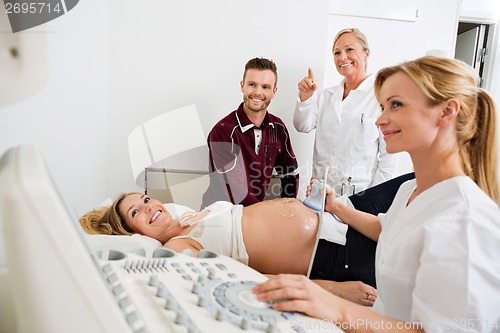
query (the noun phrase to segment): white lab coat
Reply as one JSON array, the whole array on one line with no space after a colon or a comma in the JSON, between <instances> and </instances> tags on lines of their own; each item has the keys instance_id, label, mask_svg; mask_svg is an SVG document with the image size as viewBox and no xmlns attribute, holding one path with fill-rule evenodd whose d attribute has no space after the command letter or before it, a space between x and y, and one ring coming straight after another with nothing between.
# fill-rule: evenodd
<instances>
[{"instance_id":1,"label":"white lab coat","mask_svg":"<svg viewBox=\"0 0 500 333\"><path fill-rule=\"evenodd\" d=\"M356 89L350 92L346 99L342 100L343 94L344 80L337 86L326 89L318 94L315 92L310 98L303 102L297 101L293 119L294 125L297 131L307 133L316 128L312 172L312 178L323 179L325 166L329 166L329 173L327 183L335 189L339 196L342 183L348 183L348 177L352 179L351 183L355 185L355 192L358 192L392 178L395 170L396 157L387 153L382 133L374 123L380 114L380 107L374 95L373 89L374 77L369 75Z\"/></svg>"},{"instance_id":2,"label":"white lab coat","mask_svg":"<svg viewBox=\"0 0 500 333\"><path fill-rule=\"evenodd\" d=\"M378 297L373 309L387 316L404 321L421 323L426 332L487 332L500 331L500 208L468 177L455 177L439 183L419 195L407 207L407 202L416 187L416 180L410 180L401 186L391 207L385 215L379 215L382 226L376 252L376 278L378 290Z\"/></svg>"}]
</instances>

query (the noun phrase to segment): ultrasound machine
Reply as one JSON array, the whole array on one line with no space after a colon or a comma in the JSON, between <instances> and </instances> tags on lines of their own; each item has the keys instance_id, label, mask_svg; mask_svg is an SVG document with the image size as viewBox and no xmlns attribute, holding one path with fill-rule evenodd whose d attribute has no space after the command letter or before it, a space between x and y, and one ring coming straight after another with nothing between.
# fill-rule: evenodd
<instances>
[{"instance_id":1,"label":"ultrasound machine","mask_svg":"<svg viewBox=\"0 0 500 333\"><path fill-rule=\"evenodd\" d=\"M275 311L268 304L257 300L251 290L254 285L266 280L265 276L233 259L207 251L202 251L195 257L159 247L150 256L141 251L127 252L112 249L95 251L91 249L77 219L65 205L62 198L50 176L37 145L20 145L7 151L0 160L0 224L3 231L7 268L0 282L9 295L0 295L0 312L10 311L12 315L12 327L0 327L1 332L93 333L200 332L235 332L239 331L260 332L342 332L333 323L308 317L300 313Z\"/></svg>"}]
</instances>

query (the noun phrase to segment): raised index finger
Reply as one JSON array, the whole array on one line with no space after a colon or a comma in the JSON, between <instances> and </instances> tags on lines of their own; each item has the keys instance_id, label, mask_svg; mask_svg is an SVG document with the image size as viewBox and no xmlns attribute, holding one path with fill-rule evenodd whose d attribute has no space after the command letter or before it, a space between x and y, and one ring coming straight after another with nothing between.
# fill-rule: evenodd
<instances>
[{"instance_id":1,"label":"raised index finger","mask_svg":"<svg viewBox=\"0 0 500 333\"><path fill-rule=\"evenodd\" d=\"M308 68L308 77L313 83L314 81L314 77L313 72L311 68Z\"/></svg>"}]
</instances>

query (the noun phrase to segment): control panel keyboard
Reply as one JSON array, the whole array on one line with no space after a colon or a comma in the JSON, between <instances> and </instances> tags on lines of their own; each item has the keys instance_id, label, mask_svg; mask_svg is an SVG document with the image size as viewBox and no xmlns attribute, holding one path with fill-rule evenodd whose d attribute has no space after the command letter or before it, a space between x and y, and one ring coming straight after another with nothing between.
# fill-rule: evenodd
<instances>
[{"instance_id":1,"label":"control panel keyboard","mask_svg":"<svg viewBox=\"0 0 500 333\"><path fill-rule=\"evenodd\" d=\"M251 291L252 287L266 280L265 276L236 260L207 251L201 251L197 257L175 252L165 248L159 248L149 257L132 253L125 253L117 251L100 251L96 253L98 264L105 280L109 287L129 326L134 333L159 332L235 332L241 330L252 332L291 332L298 333L332 331L343 332L332 323L308 317L297 312L282 312L272 309L269 304L259 301Z\"/></svg>"}]
</instances>

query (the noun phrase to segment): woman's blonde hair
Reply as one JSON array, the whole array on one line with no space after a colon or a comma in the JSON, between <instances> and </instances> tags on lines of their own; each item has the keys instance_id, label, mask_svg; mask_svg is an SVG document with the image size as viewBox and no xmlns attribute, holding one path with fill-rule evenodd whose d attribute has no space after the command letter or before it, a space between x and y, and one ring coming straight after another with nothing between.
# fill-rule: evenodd
<instances>
[{"instance_id":1,"label":"woman's blonde hair","mask_svg":"<svg viewBox=\"0 0 500 333\"><path fill-rule=\"evenodd\" d=\"M123 199L132 194L142 194L135 192L130 193L125 193L121 194L116 198L111 206L106 206L97 208L83 215L79 220L82 227L85 232L91 234L120 235L132 235L133 233L126 224L119 212L120 204L122 203Z\"/></svg>"},{"instance_id":2,"label":"woman's blonde hair","mask_svg":"<svg viewBox=\"0 0 500 333\"><path fill-rule=\"evenodd\" d=\"M348 33L352 33L357 39L361 44L364 51L365 51L369 50L369 44L367 38L363 32L357 28L346 28L339 31L334 38L332 46L332 52L335 47L335 45L338 39L344 34ZM365 64L365 72L367 69L367 61Z\"/></svg>"},{"instance_id":3,"label":"woman's blonde hair","mask_svg":"<svg viewBox=\"0 0 500 333\"><path fill-rule=\"evenodd\" d=\"M477 183L496 203L500 205L500 199L498 187L497 165L498 153L496 137L496 126L495 105L490 95L484 90L478 87L478 76L472 67L459 60L430 56L426 56L415 60L403 63L397 66L385 68L379 71L375 81L374 88L376 97L380 98L380 89L387 78L396 73L403 72L409 76L426 96L430 105L434 106L453 98L459 102L460 108L456 122L456 131L459 152L465 173Z\"/></svg>"}]
</instances>

